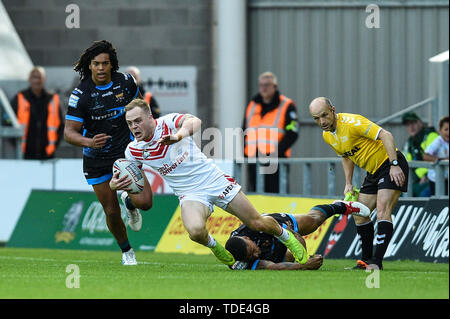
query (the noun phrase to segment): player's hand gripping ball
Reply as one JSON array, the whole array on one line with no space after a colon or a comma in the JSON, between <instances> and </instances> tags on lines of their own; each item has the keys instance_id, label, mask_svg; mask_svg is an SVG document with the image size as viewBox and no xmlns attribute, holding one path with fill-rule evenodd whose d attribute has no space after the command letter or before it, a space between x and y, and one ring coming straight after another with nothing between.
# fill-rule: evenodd
<instances>
[{"instance_id":1,"label":"player's hand gripping ball","mask_svg":"<svg viewBox=\"0 0 450 319\"><path fill-rule=\"evenodd\" d=\"M137 165L130 161L122 158L123 159L118 159L114 162L113 167L113 174L116 174L116 172L119 172L119 178L123 177L124 175L128 175L132 182L128 187L132 190L127 192L134 194L141 193L144 188L144 177L142 172Z\"/></svg>"}]
</instances>

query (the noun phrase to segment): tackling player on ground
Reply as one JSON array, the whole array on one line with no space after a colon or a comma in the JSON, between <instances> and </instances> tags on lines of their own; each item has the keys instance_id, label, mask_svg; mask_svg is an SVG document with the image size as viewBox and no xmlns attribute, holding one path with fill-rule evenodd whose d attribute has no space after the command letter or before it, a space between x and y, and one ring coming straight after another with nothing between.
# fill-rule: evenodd
<instances>
[{"instance_id":1,"label":"tackling player on ground","mask_svg":"<svg viewBox=\"0 0 450 319\"><path fill-rule=\"evenodd\" d=\"M116 192L109 189L109 181L112 176L112 165L116 159L123 158L125 149L132 139L124 118L125 105L140 94L135 81L131 75L118 72L119 66L116 52L111 43L104 40L95 42L85 50L75 65L74 70L80 74L81 82L73 91L69 99L64 135L66 141L71 144L83 147L83 169L86 180L92 187L106 214L106 221L108 228L115 238L122 251L122 264L127 265L136 265L135 255L128 240L126 228L121 217L121 211ZM129 225L135 231L139 230L141 225L141 217L139 212L136 210L129 212ZM142 209L150 209L143 205ZM146 196L152 196L147 191Z\"/></svg>"},{"instance_id":2,"label":"tackling player on ground","mask_svg":"<svg viewBox=\"0 0 450 319\"><path fill-rule=\"evenodd\" d=\"M314 270L321 267L323 260L322 255L315 255L310 257L307 263L303 264L293 263L293 259L291 253L275 237L249 229L246 225L242 225L232 232L225 246L227 250L231 252L237 261L231 268L237 270L247 269L252 270L266 269L275 270ZM335 201L331 204L319 205L315 206L306 214L273 213L268 215L273 217L283 227L291 230L298 237L299 241L304 242L303 236L313 233L328 218L337 214L350 214L357 216L366 217L370 215L370 210L364 205L358 202Z\"/></svg>"},{"instance_id":3,"label":"tackling player on ground","mask_svg":"<svg viewBox=\"0 0 450 319\"><path fill-rule=\"evenodd\" d=\"M378 223L375 254L373 254L374 225L369 217L361 217L355 216L355 223L362 242L362 259L358 260L355 268L375 268L382 269L382 261L393 234L393 227L391 214L402 192L407 192L409 167L405 157L395 146L395 142L392 134L361 115L345 113L336 113L336 109L327 97L318 97L311 102L309 108L312 117L323 131L323 138L342 159L346 182L344 194L350 192L354 195L354 188L352 183L354 164L366 170L367 174L361 187L358 200L372 210L377 209L377 223Z\"/></svg>"},{"instance_id":4,"label":"tackling player on ground","mask_svg":"<svg viewBox=\"0 0 450 319\"><path fill-rule=\"evenodd\" d=\"M215 256L223 263L227 265L233 265L235 261L233 256L218 242L209 234L206 228L206 222L213 210L215 205L238 217L245 224L252 229L265 232L279 238L292 252L296 261L302 264L306 263L308 257L305 249L290 231L284 229L270 216L261 216L256 210L241 190L241 186L231 177L227 175L214 164L212 160L207 158L196 145L191 136L196 132L200 130L201 120L190 114L171 113L155 120L152 116L148 103L141 99L135 99L126 106L126 121L135 138L128 146L125 153L127 159L137 163L141 167L146 164L159 172L179 198L180 202L182 220L191 240L210 248ZM130 195L132 208L138 207L143 204L150 205L145 192L151 192L150 186L146 184L143 195L139 194ZM119 189L126 190L132 181L126 176L119 179L117 173L112 178L110 184L111 189L115 190Z\"/></svg>"}]
</instances>

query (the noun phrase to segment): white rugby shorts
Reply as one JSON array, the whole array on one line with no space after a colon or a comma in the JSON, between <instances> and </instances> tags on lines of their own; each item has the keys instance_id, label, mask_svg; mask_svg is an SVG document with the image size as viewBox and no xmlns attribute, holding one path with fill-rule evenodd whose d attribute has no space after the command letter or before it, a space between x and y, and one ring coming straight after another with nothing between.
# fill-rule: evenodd
<instances>
[{"instance_id":1,"label":"white rugby shorts","mask_svg":"<svg viewBox=\"0 0 450 319\"><path fill-rule=\"evenodd\" d=\"M208 207L211 212L215 211L214 210L214 205L215 205L225 210L230 202L231 202L241 189L241 187L233 178L225 174L208 184L197 190L184 194L179 195L180 207L184 201L196 201L201 203Z\"/></svg>"}]
</instances>

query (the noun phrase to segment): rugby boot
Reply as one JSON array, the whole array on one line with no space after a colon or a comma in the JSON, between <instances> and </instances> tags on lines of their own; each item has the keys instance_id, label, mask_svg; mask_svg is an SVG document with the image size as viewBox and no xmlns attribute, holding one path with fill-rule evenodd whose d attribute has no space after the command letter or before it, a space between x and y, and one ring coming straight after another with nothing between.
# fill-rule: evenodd
<instances>
[{"instance_id":1,"label":"rugby boot","mask_svg":"<svg viewBox=\"0 0 450 319\"><path fill-rule=\"evenodd\" d=\"M235 260L232 254L227 250L218 242L216 240L216 246L211 248L210 248L213 253L219 261L226 265L231 266L235 263Z\"/></svg>"},{"instance_id":2,"label":"rugby boot","mask_svg":"<svg viewBox=\"0 0 450 319\"><path fill-rule=\"evenodd\" d=\"M306 249L298 240L291 231L290 231L286 229L286 230L289 234L289 239L286 241L282 241L283 244L290 250L294 257L297 263L304 264L308 261L308 257Z\"/></svg>"},{"instance_id":3,"label":"rugby boot","mask_svg":"<svg viewBox=\"0 0 450 319\"><path fill-rule=\"evenodd\" d=\"M363 204L359 202L347 201L338 200L333 202L334 203L340 202L345 204L347 210L344 215L348 215L351 214L357 216L364 217L368 217L370 214L370 209L366 206Z\"/></svg>"},{"instance_id":4,"label":"rugby boot","mask_svg":"<svg viewBox=\"0 0 450 319\"><path fill-rule=\"evenodd\" d=\"M135 256L134 250L132 248L128 251L123 253L122 256L122 265L126 266L131 265L137 265L137 262Z\"/></svg>"},{"instance_id":5,"label":"rugby boot","mask_svg":"<svg viewBox=\"0 0 450 319\"><path fill-rule=\"evenodd\" d=\"M352 267L347 267L343 269L347 270L365 270L367 268L368 264L366 261L362 260L357 260L357 261L356 265Z\"/></svg>"}]
</instances>

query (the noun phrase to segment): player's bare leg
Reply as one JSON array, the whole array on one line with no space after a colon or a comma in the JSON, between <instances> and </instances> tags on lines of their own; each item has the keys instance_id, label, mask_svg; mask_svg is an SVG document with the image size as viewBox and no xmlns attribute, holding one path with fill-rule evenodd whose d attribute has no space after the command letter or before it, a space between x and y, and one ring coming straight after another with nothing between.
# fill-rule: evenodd
<instances>
[{"instance_id":1,"label":"player's bare leg","mask_svg":"<svg viewBox=\"0 0 450 319\"><path fill-rule=\"evenodd\" d=\"M133 265L137 264L134 256L134 252L129 244L127 234L126 227L121 217L121 211L116 191L111 190L109 186L109 181L99 184L93 186L96 195L102 206L106 216L106 223L109 230L112 233L123 253L122 263L126 265Z\"/></svg>"},{"instance_id":2,"label":"player's bare leg","mask_svg":"<svg viewBox=\"0 0 450 319\"><path fill-rule=\"evenodd\" d=\"M299 215L301 214L294 215L298 225L298 233L303 236L310 234L319 228L322 223L327 219L326 217L321 211L317 210L311 210L305 215Z\"/></svg>"},{"instance_id":3,"label":"player's bare leg","mask_svg":"<svg viewBox=\"0 0 450 319\"><path fill-rule=\"evenodd\" d=\"M251 229L257 231L261 231L279 238L282 243L292 252L297 262L303 264L307 262L308 258L305 248L291 232L282 228L276 221L275 219L269 216L261 216L256 210L242 191L240 191L227 206L226 211L236 216L247 226Z\"/></svg>"},{"instance_id":4,"label":"player's bare leg","mask_svg":"<svg viewBox=\"0 0 450 319\"><path fill-rule=\"evenodd\" d=\"M211 213L210 209L205 205L196 201L185 200L181 206L181 215L184 226L189 235L190 239L211 249L214 255L223 263L227 265L233 265L235 262L234 257L218 242L209 234L206 228L206 222Z\"/></svg>"},{"instance_id":5,"label":"player's bare leg","mask_svg":"<svg viewBox=\"0 0 450 319\"><path fill-rule=\"evenodd\" d=\"M117 196L116 191L112 191L109 187L108 181L103 183L92 186L101 204L106 215L106 221L108 228L115 238L119 244L126 242L128 240L127 235L126 228L121 217L121 211Z\"/></svg>"},{"instance_id":6,"label":"player's bare leg","mask_svg":"<svg viewBox=\"0 0 450 319\"><path fill-rule=\"evenodd\" d=\"M208 232L206 229L206 222L211 213L208 207L201 203L196 201L187 201L182 202L181 209L181 215L184 226L189 235L190 239L198 243L206 246L208 242Z\"/></svg>"},{"instance_id":7,"label":"player's bare leg","mask_svg":"<svg viewBox=\"0 0 450 319\"><path fill-rule=\"evenodd\" d=\"M143 191L137 194L128 194L129 199L130 198L132 205L136 208L141 209L145 211L150 209L152 208L153 200L153 196L152 189L144 172L142 172L142 173L144 177L144 187Z\"/></svg>"}]
</instances>

